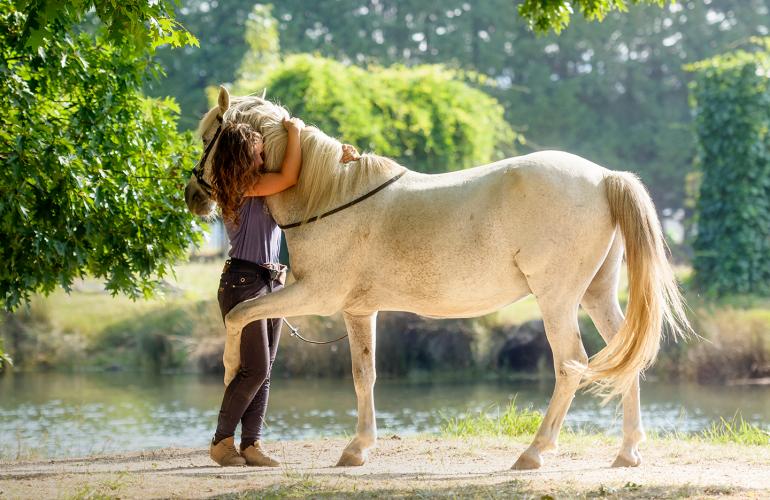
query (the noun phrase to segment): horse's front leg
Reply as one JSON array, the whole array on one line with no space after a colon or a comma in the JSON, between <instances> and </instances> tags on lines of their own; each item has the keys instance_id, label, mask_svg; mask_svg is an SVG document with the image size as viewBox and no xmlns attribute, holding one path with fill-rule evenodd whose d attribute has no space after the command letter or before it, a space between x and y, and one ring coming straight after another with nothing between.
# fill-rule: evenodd
<instances>
[{"instance_id":1,"label":"horse's front leg","mask_svg":"<svg viewBox=\"0 0 770 500\"><path fill-rule=\"evenodd\" d=\"M323 295L316 292L315 288L303 282L298 281L278 291L244 301L236 305L225 317L225 324L227 331L223 360L225 368L225 385L229 385L240 367L240 340L243 327L252 322L260 319L317 314L322 315L330 315L336 311L333 304L333 298L329 294Z\"/></svg>"},{"instance_id":2,"label":"horse's front leg","mask_svg":"<svg viewBox=\"0 0 770 500\"><path fill-rule=\"evenodd\" d=\"M344 312L344 318L348 332L352 363L352 370L357 400L358 421L356 431L356 435L344 450L336 466L360 466L366 462L369 449L375 447L377 436L373 389L376 377L375 365L376 313L367 315L354 315Z\"/></svg>"}]
</instances>

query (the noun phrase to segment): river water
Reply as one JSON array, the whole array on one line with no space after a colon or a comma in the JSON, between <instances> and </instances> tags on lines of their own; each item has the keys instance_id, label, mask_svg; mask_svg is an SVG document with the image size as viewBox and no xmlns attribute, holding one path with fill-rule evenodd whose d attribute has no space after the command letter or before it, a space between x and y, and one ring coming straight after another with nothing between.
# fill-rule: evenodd
<instances>
[{"instance_id":1,"label":"river water","mask_svg":"<svg viewBox=\"0 0 770 500\"><path fill-rule=\"evenodd\" d=\"M192 375L151 375L131 373L100 373L78 374L38 373L0 377L0 457L63 457L167 447L205 447L212 436L223 391L222 379ZM471 412L486 411L492 413L504 408L514 396L518 405L545 410L552 388L552 381L521 381L417 383L401 380L379 380L375 390L378 425L381 436L437 432L445 418ZM644 381L642 388L642 411L646 428L667 432L696 432L723 417L730 420L739 410L745 419L770 429L770 387L716 387ZM355 428L355 397L352 380L274 379L272 385L265 439L279 440L351 435ZM615 404L602 407L595 398L583 394L576 397L565 423L574 428L600 429L611 434L620 434L621 420Z\"/></svg>"}]
</instances>

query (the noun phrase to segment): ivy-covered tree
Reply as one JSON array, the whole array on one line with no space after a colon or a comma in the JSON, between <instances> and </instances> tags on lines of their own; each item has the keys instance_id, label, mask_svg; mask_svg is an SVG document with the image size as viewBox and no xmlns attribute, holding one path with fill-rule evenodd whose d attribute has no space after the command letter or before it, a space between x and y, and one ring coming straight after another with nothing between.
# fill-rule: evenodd
<instances>
[{"instance_id":1,"label":"ivy-covered tree","mask_svg":"<svg viewBox=\"0 0 770 500\"><path fill-rule=\"evenodd\" d=\"M701 184L697 205L697 234L694 245L695 283L709 294L719 296L730 294L770 294L770 39L754 39L755 48L738 50L690 65L696 76L692 92L696 115L696 129L700 153Z\"/></svg>"},{"instance_id":2,"label":"ivy-covered tree","mask_svg":"<svg viewBox=\"0 0 770 500\"><path fill-rule=\"evenodd\" d=\"M196 158L191 136L176 132L177 105L170 99L146 99L141 92L143 81L157 69L150 60L155 47L161 44L184 45L196 40L173 20L171 1L113 3L87 0L0 0L0 230L4 235L0 248L0 288L4 309L11 310L29 300L31 293L48 293L58 286L68 289L74 279L88 275L105 278L107 290L126 293L133 297L149 294L174 261L185 254L196 235L196 227L182 200L183 173Z\"/></svg>"}]
</instances>

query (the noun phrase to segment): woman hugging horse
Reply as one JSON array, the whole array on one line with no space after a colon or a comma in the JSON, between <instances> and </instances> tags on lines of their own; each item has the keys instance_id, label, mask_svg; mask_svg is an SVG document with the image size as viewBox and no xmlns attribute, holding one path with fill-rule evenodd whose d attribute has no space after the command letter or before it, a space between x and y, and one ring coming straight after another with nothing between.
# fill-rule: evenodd
<instances>
[{"instance_id":1,"label":"woman hugging horse","mask_svg":"<svg viewBox=\"0 0 770 500\"><path fill-rule=\"evenodd\" d=\"M221 211L230 244L229 257L224 266L218 290L218 301L223 318L237 303L264 295L282 287L286 268L279 263L281 231L263 201L263 197L279 193L295 185L299 176L301 165L300 135L305 125L299 118L286 118L282 122L288 136L286 149L280 170L268 172L264 170L263 142L261 134L248 124L232 122L223 125L217 137L211 139L210 146L217 142L211 161L211 194ZM240 367L233 377L229 374L225 377L226 388L219 414L217 428L210 447L210 457L221 466L251 465L275 467L280 463L265 453L260 444L262 427L268 403L271 369L276 356L281 330L281 318L255 320L244 327L240 341ZM358 156L354 147L345 145L341 162L353 161ZM234 447L234 434L239 421L241 425L240 451Z\"/></svg>"}]
</instances>

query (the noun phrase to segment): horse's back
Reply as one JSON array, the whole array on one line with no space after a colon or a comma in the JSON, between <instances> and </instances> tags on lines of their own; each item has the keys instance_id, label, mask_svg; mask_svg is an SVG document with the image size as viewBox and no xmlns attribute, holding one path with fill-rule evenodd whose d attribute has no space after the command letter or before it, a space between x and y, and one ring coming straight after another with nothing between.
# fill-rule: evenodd
<instances>
[{"instance_id":1,"label":"horse's back","mask_svg":"<svg viewBox=\"0 0 770 500\"><path fill-rule=\"evenodd\" d=\"M495 162L467 169L437 174L422 174L415 172L410 172L409 189L428 190L450 188L460 186L467 186L471 183L483 182L485 179L497 182L500 176L510 175L535 176L542 180L549 178L557 183L567 179L588 182L595 185L606 175L607 169L577 155L555 150L547 150L520 156L506 158Z\"/></svg>"},{"instance_id":2,"label":"horse's back","mask_svg":"<svg viewBox=\"0 0 770 500\"><path fill-rule=\"evenodd\" d=\"M557 151L545 151L498 161L490 164L455 172L433 175L411 173L405 177L389 204L389 215L385 230L390 233L414 232L416 237L434 236L438 233L450 233L456 238L477 241L492 237L509 245L520 246L522 237L527 240L538 239L539 227L548 224L551 237L556 226L572 226L596 217L603 218L609 213L602 183L609 170L578 156Z\"/></svg>"}]
</instances>

